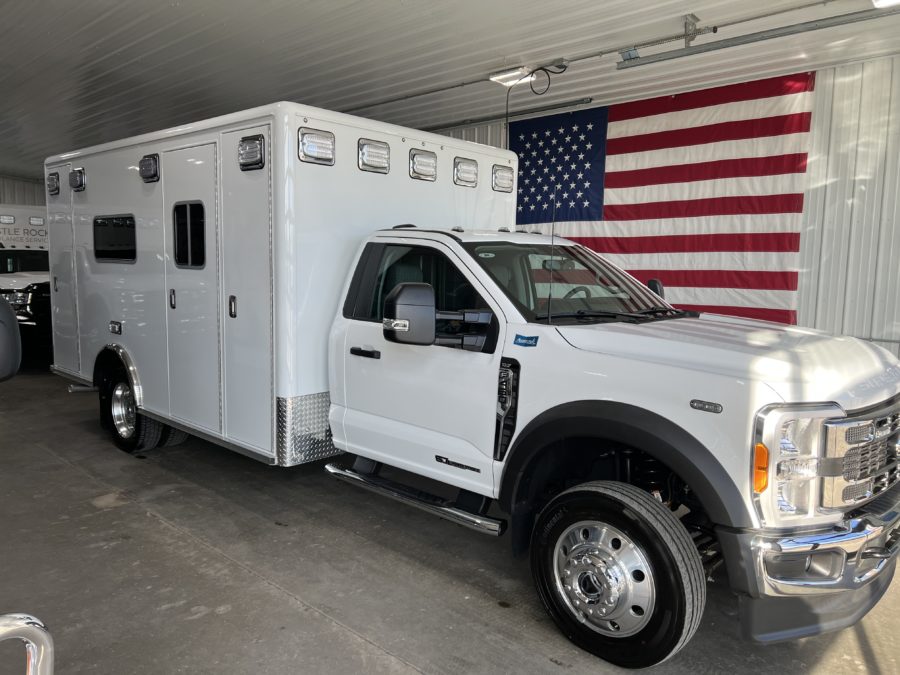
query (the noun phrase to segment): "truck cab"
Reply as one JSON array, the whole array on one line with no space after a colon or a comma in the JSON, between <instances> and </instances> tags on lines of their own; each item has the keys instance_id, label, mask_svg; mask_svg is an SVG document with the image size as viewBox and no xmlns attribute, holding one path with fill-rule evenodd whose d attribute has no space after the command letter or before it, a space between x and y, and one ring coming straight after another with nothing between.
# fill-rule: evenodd
<instances>
[{"instance_id":1,"label":"truck cab","mask_svg":"<svg viewBox=\"0 0 900 675\"><path fill-rule=\"evenodd\" d=\"M681 648L696 628L705 598L705 576L724 561L730 585L739 595L745 632L761 642L800 637L852 624L870 609L891 583L900 537L900 364L885 350L861 341L797 327L679 310L592 251L569 240L529 232L443 231L404 227L375 233L362 247L331 331L329 361L331 404L329 419L335 446L358 459L328 466L336 476L407 501L477 529L498 535L509 523L515 551L529 550L536 586L547 611L573 642L619 665L637 667L659 662ZM379 476L385 464L458 488L458 498L447 502Z\"/></svg>"}]
</instances>

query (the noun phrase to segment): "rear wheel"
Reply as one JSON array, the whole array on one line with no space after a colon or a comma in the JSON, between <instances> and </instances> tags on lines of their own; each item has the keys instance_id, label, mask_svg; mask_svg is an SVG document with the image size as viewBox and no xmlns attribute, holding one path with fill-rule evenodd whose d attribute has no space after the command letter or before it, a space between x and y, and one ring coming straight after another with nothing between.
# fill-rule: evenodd
<instances>
[{"instance_id":1,"label":"rear wheel","mask_svg":"<svg viewBox=\"0 0 900 675\"><path fill-rule=\"evenodd\" d=\"M114 441L120 449L133 453L154 448L160 443L163 428L162 424L138 412L133 389L124 369L120 369L105 377L100 384L100 406L101 424L111 432Z\"/></svg>"},{"instance_id":2,"label":"rear wheel","mask_svg":"<svg viewBox=\"0 0 900 675\"><path fill-rule=\"evenodd\" d=\"M702 564L689 533L669 509L644 491L624 483L594 482L582 484L558 495L540 512L532 535L531 562L534 580L543 604L560 629L575 644L616 665L631 668L649 667L671 657L691 639L699 624L705 603L706 589Z\"/></svg>"},{"instance_id":3,"label":"rear wheel","mask_svg":"<svg viewBox=\"0 0 900 675\"><path fill-rule=\"evenodd\" d=\"M179 445L188 439L189 434L186 432L167 425L163 431L159 445L161 447L169 447Z\"/></svg>"}]
</instances>

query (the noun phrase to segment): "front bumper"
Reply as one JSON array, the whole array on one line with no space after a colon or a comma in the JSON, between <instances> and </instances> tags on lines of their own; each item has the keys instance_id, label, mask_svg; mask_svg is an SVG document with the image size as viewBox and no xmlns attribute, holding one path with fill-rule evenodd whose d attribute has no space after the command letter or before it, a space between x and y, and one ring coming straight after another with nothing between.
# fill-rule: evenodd
<instances>
[{"instance_id":1,"label":"front bumper","mask_svg":"<svg viewBox=\"0 0 900 675\"><path fill-rule=\"evenodd\" d=\"M765 642L796 638L842 628L854 624L874 606L889 586L900 552L900 484L850 515L846 521L828 530L809 533L783 533L721 531L720 536L732 586L740 595L742 621L745 633L753 639Z\"/></svg>"}]
</instances>

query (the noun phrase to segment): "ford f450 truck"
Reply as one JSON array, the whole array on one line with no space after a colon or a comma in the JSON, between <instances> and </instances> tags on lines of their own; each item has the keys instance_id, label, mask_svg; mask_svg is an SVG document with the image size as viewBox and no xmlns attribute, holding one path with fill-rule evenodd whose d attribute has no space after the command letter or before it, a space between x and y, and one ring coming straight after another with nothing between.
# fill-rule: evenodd
<instances>
[{"instance_id":1,"label":"ford f450 truck","mask_svg":"<svg viewBox=\"0 0 900 675\"><path fill-rule=\"evenodd\" d=\"M514 552L529 555L539 598L562 632L576 644L613 663L634 668L659 663L683 648L700 624L710 569L723 562L747 636L760 641L791 639L852 625L878 601L891 582L900 545L900 362L873 344L801 328L677 310L656 293L583 246L551 235L514 231L516 157L508 152L289 103L282 103L47 159L56 372L99 391L101 420L119 446L132 452L181 441L189 433L281 467L336 456L325 468L334 476L490 535L508 533ZM404 482L387 466L418 477Z\"/></svg>"}]
</instances>

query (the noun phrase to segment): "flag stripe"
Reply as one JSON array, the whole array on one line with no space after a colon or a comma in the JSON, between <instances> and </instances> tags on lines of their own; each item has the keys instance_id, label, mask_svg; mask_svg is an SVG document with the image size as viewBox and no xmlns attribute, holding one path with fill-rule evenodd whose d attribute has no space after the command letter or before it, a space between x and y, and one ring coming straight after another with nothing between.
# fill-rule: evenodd
<instances>
[{"instance_id":1,"label":"flag stripe","mask_svg":"<svg viewBox=\"0 0 900 675\"><path fill-rule=\"evenodd\" d=\"M728 315L752 319L782 323L787 324L796 324L797 320L797 313L795 310L780 309L721 306L692 305L680 304L678 307L686 310Z\"/></svg>"},{"instance_id":2,"label":"flag stripe","mask_svg":"<svg viewBox=\"0 0 900 675\"><path fill-rule=\"evenodd\" d=\"M680 270L654 270L636 269L627 271L644 284L651 278L658 278L666 287L743 288L750 289L796 291L798 287L798 272L794 271L723 270L702 270L698 269Z\"/></svg>"},{"instance_id":3,"label":"flag stripe","mask_svg":"<svg viewBox=\"0 0 900 675\"><path fill-rule=\"evenodd\" d=\"M603 213L604 220L637 220L663 218L684 218L700 216L742 214L802 213L803 201L803 193L791 194L729 197L634 204L625 204L604 206Z\"/></svg>"},{"instance_id":4,"label":"flag stripe","mask_svg":"<svg viewBox=\"0 0 900 675\"><path fill-rule=\"evenodd\" d=\"M583 237L575 240L600 253L628 254L639 253L735 252L799 252L800 233L740 233L736 234L693 235L670 235L647 237Z\"/></svg>"},{"instance_id":5,"label":"flag stripe","mask_svg":"<svg viewBox=\"0 0 900 675\"><path fill-rule=\"evenodd\" d=\"M627 171L654 167L705 162L714 158L719 160L782 155L787 154L806 153L809 146L809 133L796 133L786 135L727 141L698 145L608 156L605 163L605 171L610 172Z\"/></svg>"},{"instance_id":6,"label":"flag stripe","mask_svg":"<svg viewBox=\"0 0 900 675\"><path fill-rule=\"evenodd\" d=\"M797 270L799 265L799 252L757 252L701 251L680 253L643 253L625 254L605 253L601 256L609 262L624 270L632 269L681 270L700 269L773 271Z\"/></svg>"},{"instance_id":7,"label":"flag stripe","mask_svg":"<svg viewBox=\"0 0 900 675\"><path fill-rule=\"evenodd\" d=\"M724 197L755 197L785 194L801 194L806 186L806 175L797 173L731 178L721 178L684 182L677 182L611 189L605 191L604 202L606 206L629 205L690 200L707 200ZM566 183L564 192L558 193L556 197L579 199L578 195Z\"/></svg>"},{"instance_id":8,"label":"flag stripe","mask_svg":"<svg viewBox=\"0 0 900 675\"><path fill-rule=\"evenodd\" d=\"M677 234L701 234L759 232L799 232L802 227L802 214L798 213L781 214L709 216L683 220L678 222ZM579 221L535 224L532 228L546 234L552 234L569 239L593 236L649 236L669 234L673 233L673 221L669 219L648 219L627 221Z\"/></svg>"},{"instance_id":9,"label":"flag stripe","mask_svg":"<svg viewBox=\"0 0 900 675\"><path fill-rule=\"evenodd\" d=\"M684 128L717 123L768 117L810 111L812 107L813 94L809 91L788 96L716 105L701 108L667 113L610 123L606 134L609 139Z\"/></svg>"},{"instance_id":10,"label":"flag stripe","mask_svg":"<svg viewBox=\"0 0 900 675\"><path fill-rule=\"evenodd\" d=\"M776 156L718 160L688 164L679 164L627 171L606 172L605 185L606 189L644 186L716 179L758 176L766 176L793 173L805 173L807 164L807 153L795 153Z\"/></svg>"},{"instance_id":11,"label":"flag stripe","mask_svg":"<svg viewBox=\"0 0 900 675\"><path fill-rule=\"evenodd\" d=\"M714 306L755 307L764 307L772 309L793 309L794 291L759 289L711 288L691 287L673 287L667 290L666 299L673 304L679 305L684 304Z\"/></svg>"},{"instance_id":12,"label":"flag stripe","mask_svg":"<svg viewBox=\"0 0 900 675\"><path fill-rule=\"evenodd\" d=\"M660 97L627 103L614 105L609 108L609 121L612 122L704 107L712 105L787 95L814 90L814 73L802 73L786 77L775 77L767 79Z\"/></svg>"},{"instance_id":13,"label":"flag stripe","mask_svg":"<svg viewBox=\"0 0 900 675\"><path fill-rule=\"evenodd\" d=\"M763 118L719 123L674 130L637 135L608 140L606 150L608 156L667 148L688 146L733 140L809 132L812 113L804 112Z\"/></svg>"}]
</instances>

